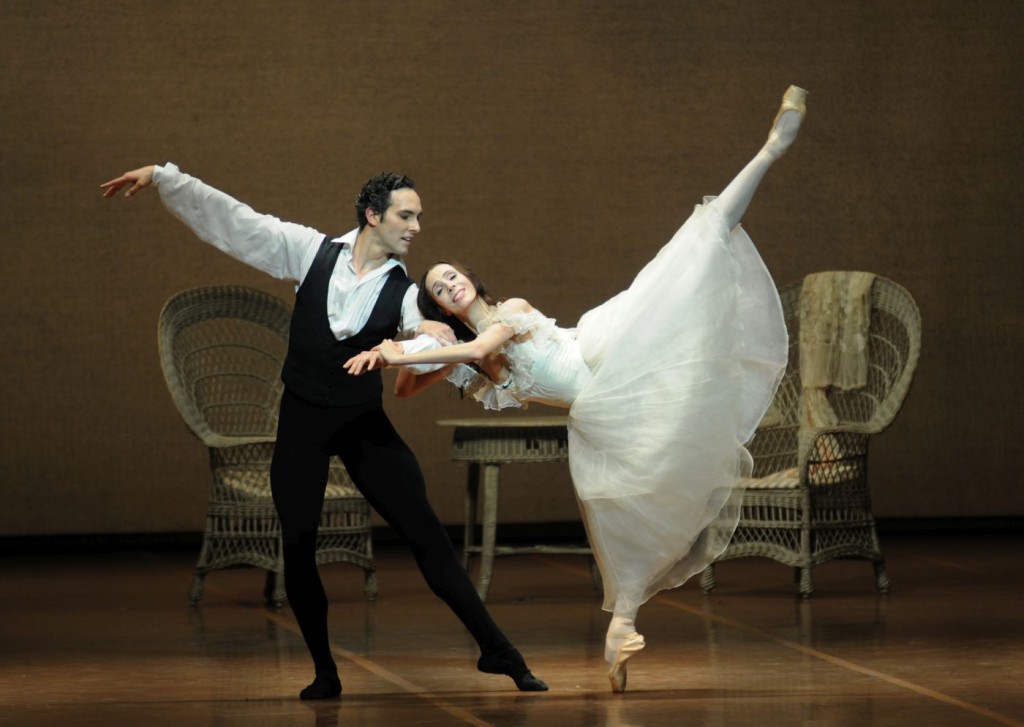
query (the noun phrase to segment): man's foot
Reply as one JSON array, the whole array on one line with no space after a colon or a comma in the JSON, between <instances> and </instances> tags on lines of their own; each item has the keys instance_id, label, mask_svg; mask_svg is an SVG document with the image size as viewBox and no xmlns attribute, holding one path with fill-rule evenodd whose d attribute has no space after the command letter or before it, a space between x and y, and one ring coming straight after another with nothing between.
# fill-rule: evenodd
<instances>
[{"instance_id":1,"label":"man's foot","mask_svg":"<svg viewBox=\"0 0 1024 727\"><path fill-rule=\"evenodd\" d=\"M480 672L494 674L503 674L511 677L520 691L548 691L548 685L534 676L526 665L525 661L516 648L510 648L501 651L482 654L478 660L477 667Z\"/></svg>"},{"instance_id":2,"label":"man's foot","mask_svg":"<svg viewBox=\"0 0 1024 727\"><path fill-rule=\"evenodd\" d=\"M314 681L300 692L300 699L305 700L319 700L332 699L340 696L342 691L342 686L337 672L328 672L317 672Z\"/></svg>"}]
</instances>

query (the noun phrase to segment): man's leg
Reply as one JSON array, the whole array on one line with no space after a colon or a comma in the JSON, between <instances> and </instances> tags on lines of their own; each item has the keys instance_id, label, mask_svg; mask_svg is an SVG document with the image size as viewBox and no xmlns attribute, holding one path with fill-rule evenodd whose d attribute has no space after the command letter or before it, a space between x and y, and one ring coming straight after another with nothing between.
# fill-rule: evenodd
<instances>
[{"instance_id":1,"label":"man's leg","mask_svg":"<svg viewBox=\"0 0 1024 727\"><path fill-rule=\"evenodd\" d=\"M382 409L364 412L344 429L338 439L338 451L353 481L374 508L410 545L418 565L432 591L448 605L469 631L478 644L483 655L477 665L483 672L509 674L521 690L546 690L547 686L531 675L521 656L493 620L477 593L452 544L427 499L423 477L414 455L394 429Z\"/></svg>"},{"instance_id":2,"label":"man's leg","mask_svg":"<svg viewBox=\"0 0 1024 727\"><path fill-rule=\"evenodd\" d=\"M329 415L331 410L309 405L286 392L282 398L277 438L271 469L272 494L282 527L285 571L285 586L288 599L314 663L318 679L299 695L306 699L336 697L341 689L328 637L327 622L328 603L316 564L316 542L328 473L329 455L327 443L335 425Z\"/></svg>"},{"instance_id":3,"label":"man's leg","mask_svg":"<svg viewBox=\"0 0 1024 727\"><path fill-rule=\"evenodd\" d=\"M340 437L339 454L354 482L374 509L408 542L428 585L434 593L448 604L470 631L482 651L498 650L512 646L484 607L440 522L427 499L422 474L414 455L394 429L382 410L378 409L361 414Z\"/></svg>"}]
</instances>

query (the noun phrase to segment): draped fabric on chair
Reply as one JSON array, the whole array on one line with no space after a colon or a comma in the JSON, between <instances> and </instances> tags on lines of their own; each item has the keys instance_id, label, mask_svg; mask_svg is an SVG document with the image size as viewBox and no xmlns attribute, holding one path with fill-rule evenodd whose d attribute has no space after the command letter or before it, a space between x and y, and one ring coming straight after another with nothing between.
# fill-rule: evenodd
<instances>
[{"instance_id":1,"label":"draped fabric on chair","mask_svg":"<svg viewBox=\"0 0 1024 727\"><path fill-rule=\"evenodd\" d=\"M789 365L772 405L748 446L755 461L751 480L746 481L739 524L729 546L715 561L751 556L767 557L796 568L800 594L807 598L813 591L812 568L835 558L861 558L874 562L877 588L884 593L890 586L872 512L868 479L868 448L871 437L882 432L893 421L909 390L920 354L921 324L919 310L909 292L891 280L868 273L819 273L780 291L790 340ZM801 345L820 347L824 329L836 356L801 350ZM701 586L706 593L715 586L715 565L703 571ZM857 347L858 336L863 337L863 362L853 349ZM801 365L817 369L802 377ZM837 304L845 319L835 317ZM802 331L802 326L815 327L816 332Z\"/></svg>"},{"instance_id":2,"label":"draped fabric on chair","mask_svg":"<svg viewBox=\"0 0 1024 727\"><path fill-rule=\"evenodd\" d=\"M271 498L269 474L282 389L280 372L287 349L290 309L282 300L260 291L240 286L211 286L179 292L166 303L159 318L158 341L161 363L168 389L187 427L210 450L211 476L205 533L189 596L191 604L202 598L204 574L212 570L244 565L266 569L265 597L279 607L285 600L280 524ZM327 490L318 534L317 561L321 564L342 561L364 569L364 593L371 601L378 593L372 551L370 508L336 457L331 463Z\"/></svg>"}]
</instances>

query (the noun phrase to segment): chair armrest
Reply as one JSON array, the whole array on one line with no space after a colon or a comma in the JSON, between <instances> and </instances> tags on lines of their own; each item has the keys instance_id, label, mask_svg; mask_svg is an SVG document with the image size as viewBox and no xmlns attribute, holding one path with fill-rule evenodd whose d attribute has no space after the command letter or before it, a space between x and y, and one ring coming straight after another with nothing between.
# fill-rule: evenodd
<instances>
[{"instance_id":1,"label":"chair armrest","mask_svg":"<svg viewBox=\"0 0 1024 727\"><path fill-rule=\"evenodd\" d=\"M760 426L754 436L746 445L754 461L752 476L756 478L763 477L769 474L797 467L798 458L799 429L795 424Z\"/></svg>"},{"instance_id":2,"label":"chair armrest","mask_svg":"<svg viewBox=\"0 0 1024 727\"><path fill-rule=\"evenodd\" d=\"M212 432L200 438L206 446L212 448L224 448L250 444L273 443L276 441L276 437L268 435L238 436L217 434Z\"/></svg>"}]
</instances>

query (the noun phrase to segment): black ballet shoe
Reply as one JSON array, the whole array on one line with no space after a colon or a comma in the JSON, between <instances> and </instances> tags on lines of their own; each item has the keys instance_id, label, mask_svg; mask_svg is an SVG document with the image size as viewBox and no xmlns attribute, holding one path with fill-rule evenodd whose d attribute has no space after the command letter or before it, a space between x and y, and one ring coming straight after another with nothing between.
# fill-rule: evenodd
<instances>
[{"instance_id":1,"label":"black ballet shoe","mask_svg":"<svg viewBox=\"0 0 1024 727\"><path fill-rule=\"evenodd\" d=\"M332 699L340 696L342 692L342 686L337 672L329 671L317 672L314 681L300 692L300 699L305 700L321 700Z\"/></svg>"},{"instance_id":2,"label":"black ballet shoe","mask_svg":"<svg viewBox=\"0 0 1024 727\"><path fill-rule=\"evenodd\" d=\"M525 661L517 649L511 648L500 651L482 654L478 660L477 665L478 670L484 673L507 675L513 680L520 691L548 691L548 686L541 680L535 677L526 665Z\"/></svg>"}]
</instances>

